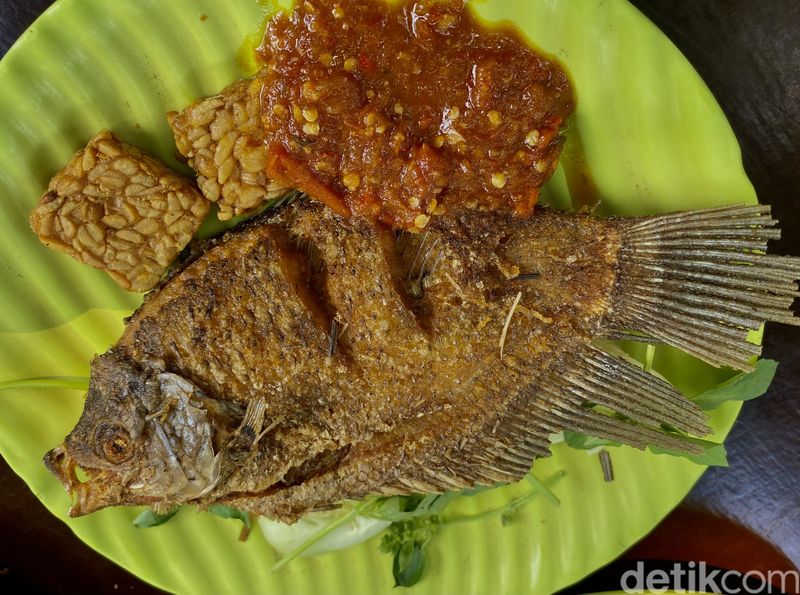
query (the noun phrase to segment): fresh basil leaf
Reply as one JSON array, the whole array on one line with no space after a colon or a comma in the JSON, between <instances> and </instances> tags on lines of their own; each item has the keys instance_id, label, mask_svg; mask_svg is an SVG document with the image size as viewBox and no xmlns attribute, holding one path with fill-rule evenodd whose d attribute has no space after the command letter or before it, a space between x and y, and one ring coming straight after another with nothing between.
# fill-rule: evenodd
<instances>
[{"instance_id":1,"label":"fresh basil leaf","mask_svg":"<svg viewBox=\"0 0 800 595\"><path fill-rule=\"evenodd\" d=\"M704 410L711 410L717 408L723 403L729 401L747 401L761 396L766 393L774 378L778 364L775 360L759 359L753 372L738 375L716 387L691 399Z\"/></svg>"},{"instance_id":2,"label":"fresh basil leaf","mask_svg":"<svg viewBox=\"0 0 800 595\"><path fill-rule=\"evenodd\" d=\"M393 574L395 582L395 587L410 587L417 583L422 577L425 565L424 544L415 542L411 543L405 543L395 555L393 563Z\"/></svg>"},{"instance_id":3,"label":"fresh basil leaf","mask_svg":"<svg viewBox=\"0 0 800 595\"><path fill-rule=\"evenodd\" d=\"M414 496L397 496L393 497L379 499L374 509L368 512L369 515L379 519L394 522L400 522L408 519L413 516L421 498Z\"/></svg>"},{"instance_id":4,"label":"fresh basil leaf","mask_svg":"<svg viewBox=\"0 0 800 595\"><path fill-rule=\"evenodd\" d=\"M422 494L413 494L406 496L401 496L397 497L398 507L398 512L412 512L418 508L424 497Z\"/></svg>"},{"instance_id":5,"label":"fresh basil leaf","mask_svg":"<svg viewBox=\"0 0 800 595\"><path fill-rule=\"evenodd\" d=\"M492 486L479 486L459 491L446 492L442 494L432 494L426 495L418 494L406 496L397 496L385 498L377 498L374 506L366 514L372 517L397 523L404 521L440 515L449 504L459 497L464 496L473 496L506 484L499 482Z\"/></svg>"},{"instance_id":6,"label":"fresh basil leaf","mask_svg":"<svg viewBox=\"0 0 800 595\"><path fill-rule=\"evenodd\" d=\"M700 454L696 455L675 450L652 446L648 447L650 451L656 454L665 454L685 458L699 465L728 467L727 452L725 446L721 444L683 436L684 439L693 443L704 447L704 451Z\"/></svg>"},{"instance_id":7,"label":"fresh basil leaf","mask_svg":"<svg viewBox=\"0 0 800 595\"><path fill-rule=\"evenodd\" d=\"M149 509L143 512L134 519L133 523L136 528L150 528L164 524L177 514L179 507L177 507L164 514L158 514Z\"/></svg>"},{"instance_id":8,"label":"fresh basil leaf","mask_svg":"<svg viewBox=\"0 0 800 595\"><path fill-rule=\"evenodd\" d=\"M582 450L591 450L599 447L610 446L619 446L620 443L613 441L590 436L569 430L564 430L564 441L570 447Z\"/></svg>"},{"instance_id":9,"label":"fresh basil leaf","mask_svg":"<svg viewBox=\"0 0 800 595\"><path fill-rule=\"evenodd\" d=\"M382 520L394 521L396 516L401 513L401 502L404 497L390 497L386 498L380 498L376 500L374 509L369 512L369 515Z\"/></svg>"},{"instance_id":10,"label":"fresh basil leaf","mask_svg":"<svg viewBox=\"0 0 800 595\"><path fill-rule=\"evenodd\" d=\"M443 526L459 523L475 521L496 515L500 516L503 525L513 522L517 510L536 496L543 494L557 505L559 501L550 488L564 476L564 472L559 472L543 481L535 477L528 478L532 488L529 492L497 508L470 515L443 518L439 515L452 500L464 495L473 495L491 488L481 488L435 495L416 495L372 500L374 506L366 513L383 518L395 518L381 539L380 550L385 553L393 555L393 574L397 586L410 586L419 581L424 572L426 548Z\"/></svg>"},{"instance_id":11,"label":"fresh basil leaf","mask_svg":"<svg viewBox=\"0 0 800 595\"><path fill-rule=\"evenodd\" d=\"M424 571L426 548L440 530L442 521L436 515L430 515L425 517L392 523L382 538L380 548L383 553L393 554L393 570L396 586L411 586L420 580ZM417 505L423 501L424 497L419 500Z\"/></svg>"}]
</instances>

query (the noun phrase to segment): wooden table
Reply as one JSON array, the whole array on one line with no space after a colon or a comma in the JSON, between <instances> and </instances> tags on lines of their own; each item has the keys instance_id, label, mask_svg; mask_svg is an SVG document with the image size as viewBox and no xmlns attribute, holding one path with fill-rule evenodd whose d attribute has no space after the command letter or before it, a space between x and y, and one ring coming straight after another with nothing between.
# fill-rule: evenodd
<instances>
[{"instance_id":1,"label":"wooden table","mask_svg":"<svg viewBox=\"0 0 800 595\"><path fill-rule=\"evenodd\" d=\"M768 327L764 354L782 363L769 396L747 404L728 441L731 468L709 470L685 501L658 529L616 562L567 592L576 594L618 589L620 574L636 560L704 560L719 567L742 570L788 570L800 567L800 328ZM671 38L698 70L721 104L741 143L745 166L762 202L770 203L787 233L774 247L775 252L800 255L800 0L633 0L634 4ZM27 591L50 593L93 592L150 593L158 592L95 553L72 535L67 527L48 513L18 477L0 459L0 522L4 532L0 544L0 590L7 593ZM4 0L0 5L0 56L48 4L51 0Z\"/></svg>"}]
</instances>

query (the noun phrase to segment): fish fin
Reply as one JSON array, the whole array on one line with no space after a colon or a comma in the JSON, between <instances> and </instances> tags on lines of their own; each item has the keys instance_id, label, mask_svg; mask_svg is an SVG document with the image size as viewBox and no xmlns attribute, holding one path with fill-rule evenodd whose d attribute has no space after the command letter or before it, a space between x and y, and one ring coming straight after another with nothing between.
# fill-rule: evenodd
<instances>
[{"instance_id":1,"label":"fish fin","mask_svg":"<svg viewBox=\"0 0 800 595\"><path fill-rule=\"evenodd\" d=\"M769 321L800 325L791 308L798 295L796 280L800 277L800 258L765 254L768 241L780 237L776 219L771 218L769 206L735 206L672 214L643 219L619 220L622 241L618 261L618 277L612 293L611 306L603 321L604 336L627 331L638 331L657 341L671 345L718 367L727 366L744 371L752 371L752 358L760 355L761 347L748 341L748 333Z\"/></svg>"},{"instance_id":2,"label":"fish fin","mask_svg":"<svg viewBox=\"0 0 800 595\"><path fill-rule=\"evenodd\" d=\"M266 416L266 399L255 399L249 401L242 421L238 432L240 436L244 436L255 444L260 437Z\"/></svg>"},{"instance_id":3,"label":"fish fin","mask_svg":"<svg viewBox=\"0 0 800 595\"><path fill-rule=\"evenodd\" d=\"M502 417L484 426L483 434L469 447L450 457L451 462L472 460L481 462L476 471L483 481L514 481L529 470L535 458L549 455L551 435L567 429L602 438L609 439L642 449L652 445L692 453L698 452L698 447L675 433L664 430L664 425L691 434L700 436L709 434L708 419L698 406L683 396L667 382L626 360L610 355L592 345L565 366L548 374L538 382L521 392Z\"/></svg>"},{"instance_id":4,"label":"fish fin","mask_svg":"<svg viewBox=\"0 0 800 595\"><path fill-rule=\"evenodd\" d=\"M560 429L573 430L599 437L615 440L639 448L651 445L691 452L696 450L693 445L670 432L664 432L664 427L673 428L684 433L700 436L710 434L707 415L694 403L685 397L666 381L644 370L632 361L611 355L596 347L590 346L571 363L565 371L552 375L535 388L538 397L530 406L551 416L555 415L567 421Z\"/></svg>"},{"instance_id":5,"label":"fish fin","mask_svg":"<svg viewBox=\"0 0 800 595\"><path fill-rule=\"evenodd\" d=\"M664 379L643 369L641 364L625 355L610 354L601 348L590 345L570 366L570 370L559 377L558 383L573 396L581 397L584 402L603 406L638 423L657 427L669 425L683 432L701 436L710 432L707 415L694 402L687 398Z\"/></svg>"},{"instance_id":6,"label":"fish fin","mask_svg":"<svg viewBox=\"0 0 800 595\"><path fill-rule=\"evenodd\" d=\"M408 279L411 273L405 270L399 247L402 243L393 230L386 228L375 228L376 240L380 249L394 290L408 311L414 314L418 323L421 322L415 308L418 306L417 301L420 295L414 292L412 287L408 284ZM404 232L399 236L409 235Z\"/></svg>"},{"instance_id":7,"label":"fish fin","mask_svg":"<svg viewBox=\"0 0 800 595\"><path fill-rule=\"evenodd\" d=\"M664 344L664 342L644 334L624 331L606 331L603 336L605 339L617 341L626 341L642 343L654 345L659 344Z\"/></svg>"},{"instance_id":8,"label":"fish fin","mask_svg":"<svg viewBox=\"0 0 800 595\"><path fill-rule=\"evenodd\" d=\"M437 491L458 489L475 485L518 480L529 471L535 458L549 456L552 434L569 430L616 441L641 449L656 446L698 455L702 448L671 429L700 437L710 432L707 416L697 405L682 395L666 381L644 370L633 362L609 354L593 345L584 350L531 386L522 391L501 416L486 422L480 434L463 445L456 445L442 454L434 456L423 465L411 466L397 477L393 486L415 491Z\"/></svg>"},{"instance_id":9,"label":"fish fin","mask_svg":"<svg viewBox=\"0 0 800 595\"><path fill-rule=\"evenodd\" d=\"M150 506L151 510L157 515L166 515L175 508L176 504L166 501L155 501Z\"/></svg>"},{"instance_id":10,"label":"fish fin","mask_svg":"<svg viewBox=\"0 0 800 595\"><path fill-rule=\"evenodd\" d=\"M437 268L446 251L441 235L427 232L420 234L413 234L404 231L396 237L396 249L404 269L404 277L403 281L409 294L416 298L422 298L424 294L425 281Z\"/></svg>"},{"instance_id":11,"label":"fish fin","mask_svg":"<svg viewBox=\"0 0 800 595\"><path fill-rule=\"evenodd\" d=\"M699 455L701 448L682 436L664 429L663 425L701 436L709 431L705 414L666 382L628 361L612 356L593 346L589 346L563 365L545 374L539 383L522 391L504 414L484 423L472 439L466 439L457 431L450 433L452 442L442 448L420 448L418 443L407 437L427 434L432 426L454 428L464 421L455 412L441 411L425 417L412 419L388 432L376 434L366 443L354 445L338 465L297 485L292 485L268 494L242 498L234 504L258 514L293 520L305 511L317 509L344 499L360 499L370 494L395 495L414 493L437 493L519 480L529 472L535 458L549 456L552 434L568 429L620 442L643 449L651 445Z\"/></svg>"}]
</instances>

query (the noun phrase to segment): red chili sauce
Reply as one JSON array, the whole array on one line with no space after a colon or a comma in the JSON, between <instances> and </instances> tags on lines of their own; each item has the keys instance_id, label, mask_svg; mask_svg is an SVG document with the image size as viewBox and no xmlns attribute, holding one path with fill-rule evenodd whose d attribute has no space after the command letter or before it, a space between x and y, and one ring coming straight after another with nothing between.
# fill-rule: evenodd
<instances>
[{"instance_id":1,"label":"red chili sauce","mask_svg":"<svg viewBox=\"0 0 800 595\"><path fill-rule=\"evenodd\" d=\"M507 210L526 217L533 212L541 188L555 170L562 143L560 128L575 106L570 80L558 64L534 51L510 24L487 29L460 0L385 3L379 0L301 0L292 12L278 15L269 22L258 54L263 63L262 111L269 151L267 172L270 177L304 191L344 216L355 214L401 229L424 229L432 216L466 209Z\"/></svg>"}]
</instances>

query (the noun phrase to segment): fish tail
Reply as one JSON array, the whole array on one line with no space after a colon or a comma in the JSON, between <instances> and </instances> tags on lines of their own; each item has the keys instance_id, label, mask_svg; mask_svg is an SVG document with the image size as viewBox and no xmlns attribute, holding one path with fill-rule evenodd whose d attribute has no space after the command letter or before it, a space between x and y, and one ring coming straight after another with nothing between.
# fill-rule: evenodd
<instances>
[{"instance_id":1,"label":"fish tail","mask_svg":"<svg viewBox=\"0 0 800 595\"><path fill-rule=\"evenodd\" d=\"M744 371L753 371L752 361L761 353L761 347L748 340L751 333L768 321L800 325L791 308L799 293L796 281L800 276L800 258L765 254L768 242L781 236L768 205L754 206L733 206L688 212L682 212L642 219L618 220L622 240L618 260L618 276L611 298L611 306L603 322L604 335L611 336L634 332L644 334L644 340L669 344L718 367L727 366Z\"/></svg>"}]
</instances>

